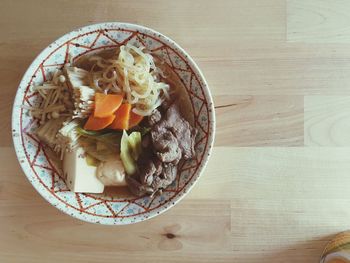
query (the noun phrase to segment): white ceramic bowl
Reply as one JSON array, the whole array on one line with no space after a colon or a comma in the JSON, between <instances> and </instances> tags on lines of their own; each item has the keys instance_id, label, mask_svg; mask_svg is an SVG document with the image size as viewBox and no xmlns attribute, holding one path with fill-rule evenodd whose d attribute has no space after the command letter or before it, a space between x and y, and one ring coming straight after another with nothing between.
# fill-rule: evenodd
<instances>
[{"instance_id":1,"label":"white ceramic bowl","mask_svg":"<svg viewBox=\"0 0 350 263\"><path fill-rule=\"evenodd\" d=\"M89 222L114 225L128 224L142 221L155 216L175 205L193 186L206 166L213 144L215 129L215 122L214 107L208 86L200 70L193 60L182 48L169 38L151 29L139 25L113 22L86 26L73 31L59 38L42 51L35 59L29 67L19 85L13 108L12 121L12 127L13 139L17 157L26 176L38 192L50 203L62 211L74 217ZM115 48L127 43L144 46L159 55L172 69L178 75L185 86L193 108L195 123L198 133L195 146L196 156L195 160L187 161L180 169L175 182L164 191L162 195L154 197L128 198L122 198L90 194L77 194L70 191L60 176L61 171L55 169L46 152L44 147L37 139L34 133L37 123L21 105L35 105L40 100L36 93L31 90L31 86L42 83L46 79L50 78L52 71L63 66L71 55L75 60L82 55L98 50Z\"/></svg>"}]
</instances>

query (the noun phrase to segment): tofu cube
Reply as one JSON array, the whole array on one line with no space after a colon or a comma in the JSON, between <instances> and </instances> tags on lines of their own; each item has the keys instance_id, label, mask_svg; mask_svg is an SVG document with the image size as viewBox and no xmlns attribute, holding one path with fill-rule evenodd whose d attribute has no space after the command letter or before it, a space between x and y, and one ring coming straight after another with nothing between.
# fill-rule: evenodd
<instances>
[{"instance_id":1,"label":"tofu cube","mask_svg":"<svg viewBox=\"0 0 350 263\"><path fill-rule=\"evenodd\" d=\"M86 159L86 153L82 147L76 147L73 151L65 153L63 163L63 169L66 180L67 185L71 191L75 192L90 193L102 193L104 190L104 185L97 179L96 174L96 167L88 165Z\"/></svg>"}]
</instances>

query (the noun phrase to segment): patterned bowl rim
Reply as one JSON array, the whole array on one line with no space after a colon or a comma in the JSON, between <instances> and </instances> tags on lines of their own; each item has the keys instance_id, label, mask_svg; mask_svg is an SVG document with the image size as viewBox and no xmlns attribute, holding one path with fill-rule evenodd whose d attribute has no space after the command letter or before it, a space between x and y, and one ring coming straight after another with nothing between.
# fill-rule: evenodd
<instances>
[{"instance_id":1,"label":"patterned bowl rim","mask_svg":"<svg viewBox=\"0 0 350 263\"><path fill-rule=\"evenodd\" d=\"M23 104L21 103L22 96L20 87L26 86L28 77L31 76L37 63L45 59L45 54L55 45L60 45L78 33L87 32L98 29L101 30L113 27L127 29L140 30L141 33L145 32L156 35L160 40L164 41L171 46L179 50L185 57L184 58L191 68L194 73L199 79L202 85L202 89L208 104L209 125L207 146L205 150L201 164L198 164L198 169L193 177L193 182L185 187L181 193L177 194L170 204L164 207L164 204L157 209L150 211L148 216L137 216L134 221L94 221L89 218L85 218L78 213L72 214L67 211L64 207L54 205L54 201L47 197L40 187L40 183L30 181L29 172L24 162L19 161L22 170L30 182L39 194L49 203L66 214L73 217L86 222L110 225L123 225L141 222L147 220L163 213L178 203L194 186L205 169L213 148L216 129L216 123L214 103L206 80L201 70L189 54L173 40L159 32L150 28L136 24L121 22L105 22L101 23L97 23L80 27L65 34L51 43L40 52L31 63L20 81L13 104L12 115L12 137L17 159L20 160L23 151L22 142L22 136L16 136L16 132L22 132L15 129L19 121L16 117L17 111L19 111L19 105Z\"/></svg>"}]
</instances>

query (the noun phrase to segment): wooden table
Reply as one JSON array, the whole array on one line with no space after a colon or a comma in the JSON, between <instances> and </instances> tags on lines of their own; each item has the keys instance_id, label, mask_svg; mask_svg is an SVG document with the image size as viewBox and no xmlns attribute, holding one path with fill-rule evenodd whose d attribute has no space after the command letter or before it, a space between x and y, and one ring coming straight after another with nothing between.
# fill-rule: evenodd
<instances>
[{"instance_id":1,"label":"wooden table","mask_svg":"<svg viewBox=\"0 0 350 263\"><path fill-rule=\"evenodd\" d=\"M0 179L0 262L243 262L317 262L325 244L336 233L350 228L350 0L285 0L147 1L38 1L24 1L2 0L0 4ZM84 223L63 214L43 200L26 179L17 162L12 145L10 129L12 103L20 80L26 69L37 54L53 40L77 27L101 21L125 21L149 26L171 37L187 50L200 65L208 81L216 104L217 134L213 155L202 178L190 194L173 209L154 219L130 226L112 227Z\"/></svg>"}]
</instances>

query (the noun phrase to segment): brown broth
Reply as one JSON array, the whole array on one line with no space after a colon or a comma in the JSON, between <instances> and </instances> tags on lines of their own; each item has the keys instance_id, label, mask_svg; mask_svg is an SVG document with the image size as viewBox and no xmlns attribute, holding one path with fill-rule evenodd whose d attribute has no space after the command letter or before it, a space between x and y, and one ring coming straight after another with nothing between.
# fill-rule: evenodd
<instances>
[{"instance_id":1,"label":"brown broth","mask_svg":"<svg viewBox=\"0 0 350 263\"><path fill-rule=\"evenodd\" d=\"M99 56L105 59L108 59L115 55L118 51L119 50L112 48L114 49L109 49L93 51L79 57L73 62L73 65L80 68L90 71L92 67L95 62L88 59L93 56Z\"/></svg>"},{"instance_id":2,"label":"brown broth","mask_svg":"<svg viewBox=\"0 0 350 263\"><path fill-rule=\"evenodd\" d=\"M160 68L165 74L168 77L163 80L162 81L170 85L170 91L174 92L175 96L175 102L180 106L179 108L182 116L193 126L194 126L194 116L192 107L191 102L183 83L177 75L171 68L168 64L160 62L158 58L154 61L156 62L156 66Z\"/></svg>"},{"instance_id":3,"label":"brown broth","mask_svg":"<svg viewBox=\"0 0 350 263\"><path fill-rule=\"evenodd\" d=\"M121 198L129 198L134 196L130 193L130 192L127 186L107 186L109 187L105 187L104 191L104 195L107 196Z\"/></svg>"}]
</instances>

